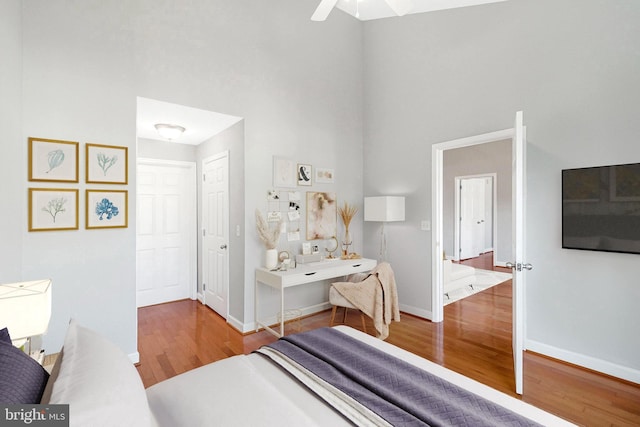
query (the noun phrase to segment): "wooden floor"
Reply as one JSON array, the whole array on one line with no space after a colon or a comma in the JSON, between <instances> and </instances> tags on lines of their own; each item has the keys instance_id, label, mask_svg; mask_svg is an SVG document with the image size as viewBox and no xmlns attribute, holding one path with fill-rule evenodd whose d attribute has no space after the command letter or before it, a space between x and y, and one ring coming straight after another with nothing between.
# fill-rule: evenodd
<instances>
[{"instance_id":1,"label":"wooden floor","mask_svg":"<svg viewBox=\"0 0 640 427\"><path fill-rule=\"evenodd\" d=\"M511 345L511 281L445 306L445 322L434 323L403 313L401 322L392 323L387 341L513 396L514 388ZM213 311L197 302L188 300L138 309L140 363L138 369L145 387L199 366L237 354L247 354L264 344L272 342L276 339L265 331L244 336L231 327ZM524 391L523 400L578 424L586 426L640 426L640 386L622 381L527 352L524 359ZM287 333L327 326L329 322L330 310L287 324ZM359 314L350 311L346 323L361 330ZM464 263L488 269L487 261L481 259ZM373 324L368 320L367 331L373 331Z\"/></svg>"}]
</instances>

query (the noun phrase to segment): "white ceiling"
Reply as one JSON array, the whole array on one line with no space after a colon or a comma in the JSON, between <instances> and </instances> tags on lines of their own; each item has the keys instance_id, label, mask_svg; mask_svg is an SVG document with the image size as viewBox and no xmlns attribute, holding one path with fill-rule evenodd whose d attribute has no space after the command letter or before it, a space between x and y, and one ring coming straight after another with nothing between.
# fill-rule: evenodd
<instances>
[{"instance_id":1,"label":"white ceiling","mask_svg":"<svg viewBox=\"0 0 640 427\"><path fill-rule=\"evenodd\" d=\"M198 145L243 119L238 117L155 100L137 97L137 137L141 138L193 145ZM183 126L186 130L178 140L172 141L160 137L153 125L161 123Z\"/></svg>"},{"instance_id":2,"label":"white ceiling","mask_svg":"<svg viewBox=\"0 0 640 427\"><path fill-rule=\"evenodd\" d=\"M336 7L355 17L356 15L356 1L359 14L358 19L363 21L396 16L394 12L390 9L385 0L339 0ZM429 12L439 10L491 3L506 1L507 0L412 0L413 7L408 14Z\"/></svg>"}]
</instances>

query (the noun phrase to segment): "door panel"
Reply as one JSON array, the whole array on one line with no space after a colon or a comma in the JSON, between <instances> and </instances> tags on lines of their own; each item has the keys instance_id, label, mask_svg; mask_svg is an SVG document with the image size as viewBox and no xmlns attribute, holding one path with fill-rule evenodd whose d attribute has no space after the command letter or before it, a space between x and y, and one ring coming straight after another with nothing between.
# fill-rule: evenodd
<instances>
[{"instance_id":1,"label":"door panel","mask_svg":"<svg viewBox=\"0 0 640 427\"><path fill-rule=\"evenodd\" d=\"M524 270L518 266L523 264L525 259L525 190L526 186L525 159L526 149L525 130L523 122L523 113L521 111L516 113L513 142L513 254L515 258L514 263L517 267L513 269L512 291L513 317L513 339L512 343L513 349L515 382L517 394L523 394L523 374L524 328L524 313L525 307L524 300L525 278Z\"/></svg>"},{"instance_id":2,"label":"door panel","mask_svg":"<svg viewBox=\"0 0 640 427\"><path fill-rule=\"evenodd\" d=\"M138 307L182 299L191 297L195 286L195 186L195 165L191 163L162 162L140 159L137 172L136 268L137 276L136 283Z\"/></svg>"},{"instance_id":3,"label":"door panel","mask_svg":"<svg viewBox=\"0 0 640 427\"><path fill-rule=\"evenodd\" d=\"M204 225L203 234L203 251L204 255L203 276L203 281L205 288L203 292L205 303L226 319L228 308L228 245L229 236L228 227L229 203L228 152L207 159L203 160L203 212L202 216Z\"/></svg>"}]
</instances>

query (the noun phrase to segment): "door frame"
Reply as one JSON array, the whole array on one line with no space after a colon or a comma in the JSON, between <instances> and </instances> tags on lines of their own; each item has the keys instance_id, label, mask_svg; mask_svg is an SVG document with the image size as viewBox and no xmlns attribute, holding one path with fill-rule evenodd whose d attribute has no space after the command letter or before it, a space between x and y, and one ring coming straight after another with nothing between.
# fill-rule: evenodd
<instances>
[{"instance_id":1,"label":"door frame","mask_svg":"<svg viewBox=\"0 0 640 427\"><path fill-rule=\"evenodd\" d=\"M454 251L453 258L456 262L460 260L460 222L460 181L464 179L481 178L492 178L492 193L491 197L492 203L492 245L495 254L497 238L497 193L497 173L484 173L486 174L467 175L455 177L454 208ZM495 264L495 257L494 259L494 266Z\"/></svg>"},{"instance_id":2,"label":"door frame","mask_svg":"<svg viewBox=\"0 0 640 427\"><path fill-rule=\"evenodd\" d=\"M513 138L515 130L511 128L493 132L449 141L432 145L432 214L433 222L432 245L432 299L431 310L433 322L442 322L444 318L443 269L442 259L443 255L443 195L444 191L443 162L443 155L446 150L473 146L493 142L501 141Z\"/></svg>"},{"instance_id":3,"label":"door frame","mask_svg":"<svg viewBox=\"0 0 640 427\"><path fill-rule=\"evenodd\" d=\"M194 301L197 297L197 261L198 257L197 240L197 187L196 162L159 159L154 158L138 157L136 160L136 170L138 165L178 167L189 171L190 179L193 179L191 190L187 196L191 216L189 225L192 231L188 233L189 245L189 289L189 298ZM137 204L136 206L136 216L137 214ZM136 285L136 293L137 291L137 283Z\"/></svg>"}]
</instances>

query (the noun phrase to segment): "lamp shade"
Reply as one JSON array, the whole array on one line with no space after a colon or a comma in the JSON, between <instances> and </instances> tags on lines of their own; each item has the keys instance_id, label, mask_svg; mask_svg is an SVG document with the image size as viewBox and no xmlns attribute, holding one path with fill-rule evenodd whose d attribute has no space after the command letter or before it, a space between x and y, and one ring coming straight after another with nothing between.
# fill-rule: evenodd
<instances>
[{"instance_id":1,"label":"lamp shade","mask_svg":"<svg viewBox=\"0 0 640 427\"><path fill-rule=\"evenodd\" d=\"M13 341L25 340L30 337L44 334L47 330L51 313L51 279L5 284L0 285L0 328L7 327Z\"/></svg>"},{"instance_id":2,"label":"lamp shade","mask_svg":"<svg viewBox=\"0 0 640 427\"><path fill-rule=\"evenodd\" d=\"M386 222L397 221L405 221L405 198L401 196L380 196L378 197L365 197L364 202L364 221L371 221Z\"/></svg>"}]
</instances>

